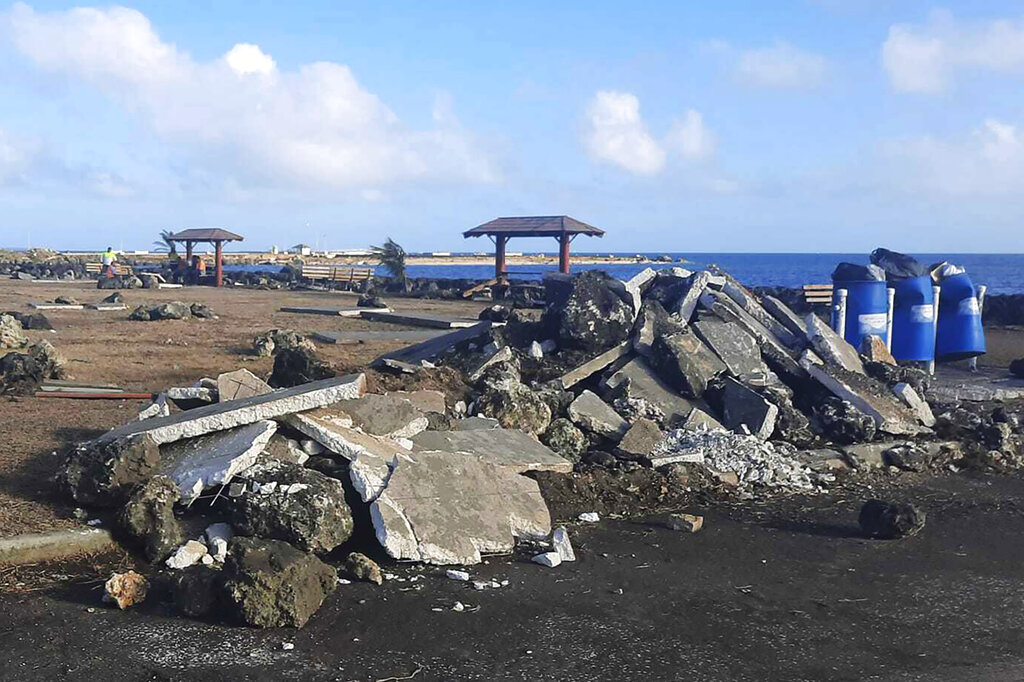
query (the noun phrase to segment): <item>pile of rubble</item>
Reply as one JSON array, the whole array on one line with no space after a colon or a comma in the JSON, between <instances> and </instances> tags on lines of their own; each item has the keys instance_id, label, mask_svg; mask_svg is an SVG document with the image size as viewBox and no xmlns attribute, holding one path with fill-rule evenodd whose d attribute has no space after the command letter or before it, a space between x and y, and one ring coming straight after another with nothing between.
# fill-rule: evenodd
<instances>
[{"instance_id":1,"label":"pile of rubble","mask_svg":"<svg viewBox=\"0 0 1024 682\"><path fill-rule=\"evenodd\" d=\"M15 395L32 393L47 379L67 379L67 363L51 343L45 340L31 341L24 333L24 329L48 329L52 327L43 315L37 313L29 315L0 314L0 394Z\"/></svg>"},{"instance_id":2,"label":"pile of rubble","mask_svg":"<svg viewBox=\"0 0 1024 682\"><path fill-rule=\"evenodd\" d=\"M178 301L173 301L149 306L137 306L129 316L129 320L140 321L177 320L186 320L194 318L208 319L217 317L209 307L201 303L195 303L189 304Z\"/></svg>"}]
</instances>

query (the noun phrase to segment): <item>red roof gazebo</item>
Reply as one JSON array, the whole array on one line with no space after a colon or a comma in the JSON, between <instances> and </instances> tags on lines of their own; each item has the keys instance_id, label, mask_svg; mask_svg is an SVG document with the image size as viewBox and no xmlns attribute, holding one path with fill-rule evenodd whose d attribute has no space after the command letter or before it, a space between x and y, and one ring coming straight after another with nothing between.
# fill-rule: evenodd
<instances>
[{"instance_id":1,"label":"red roof gazebo","mask_svg":"<svg viewBox=\"0 0 1024 682\"><path fill-rule=\"evenodd\" d=\"M223 243L227 241L243 241L243 237L221 228L192 228L175 233L169 236L167 241L176 242L182 242L186 244L186 259L190 262L192 258L194 244L198 242L208 242L215 244L215 280L217 288L222 286L223 276L222 263Z\"/></svg>"},{"instance_id":2,"label":"red roof gazebo","mask_svg":"<svg viewBox=\"0 0 1024 682\"><path fill-rule=\"evenodd\" d=\"M498 218L464 232L464 238L484 236L491 237L495 244L495 279L503 283L507 282L506 245L510 237L553 237L559 241L559 271L568 274L570 265L570 242L579 235L603 237L604 231L568 216L558 216L508 217Z\"/></svg>"}]
</instances>

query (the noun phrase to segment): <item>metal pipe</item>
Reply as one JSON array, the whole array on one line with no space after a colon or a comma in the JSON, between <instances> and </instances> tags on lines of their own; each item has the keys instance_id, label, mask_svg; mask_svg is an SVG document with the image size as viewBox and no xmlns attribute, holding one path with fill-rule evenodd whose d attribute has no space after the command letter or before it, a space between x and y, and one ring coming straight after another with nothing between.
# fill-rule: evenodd
<instances>
[{"instance_id":1,"label":"metal pipe","mask_svg":"<svg viewBox=\"0 0 1024 682\"><path fill-rule=\"evenodd\" d=\"M977 287L978 297L979 317L983 316L983 309L987 287L986 285L980 285ZM969 359L968 364L968 369L973 372L977 372L977 356L976 356Z\"/></svg>"},{"instance_id":2,"label":"metal pipe","mask_svg":"<svg viewBox=\"0 0 1024 682\"><path fill-rule=\"evenodd\" d=\"M934 348L937 337L937 333L941 287L933 285L933 358L928 364L928 369L929 375L934 375L935 371L936 363L934 355L935 353L935 348Z\"/></svg>"},{"instance_id":3,"label":"metal pipe","mask_svg":"<svg viewBox=\"0 0 1024 682\"><path fill-rule=\"evenodd\" d=\"M894 316L894 306L895 288L887 288L887 316L886 339L886 344L887 348L891 353L892 345L892 340Z\"/></svg>"},{"instance_id":4,"label":"metal pipe","mask_svg":"<svg viewBox=\"0 0 1024 682\"><path fill-rule=\"evenodd\" d=\"M847 303L848 290L844 289L839 289L835 291L835 300L833 306L833 328L840 337L845 338Z\"/></svg>"}]
</instances>

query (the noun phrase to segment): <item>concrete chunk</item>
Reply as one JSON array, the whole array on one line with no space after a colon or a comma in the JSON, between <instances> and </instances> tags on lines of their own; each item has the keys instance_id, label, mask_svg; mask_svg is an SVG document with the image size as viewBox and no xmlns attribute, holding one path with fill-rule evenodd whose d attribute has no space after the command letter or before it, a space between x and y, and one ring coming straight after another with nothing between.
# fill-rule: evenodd
<instances>
[{"instance_id":1,"label":"concrete chunk","mask_svg":"<svg viewBox=\"0 0 1024 682\"><path fill-rule=\"evenodd\" d=\"M656 408L662 415L661 421L669 429L688 418L695 406L695 402L682 396L661 379L643 358L634 358L614 373L606 382L608 390L604 396L610 400L613 396L630 401L644 401Z\"/></svg>"},{"instance_id":2,"label":"concrete chunk","mask_svg":"<svg viewBox=\"0 0 1024 682\"><path fill-rule=\"evenodd\" d=\"M504 429L479 429L466 431L426 431L412 438L414 452L437 451L469 454L488 463L518 473L529 471L550 471L567 473L572 471L572 462L560 457L547 447L524 432Z\"/></svg>"},{"instance_id":3,"label":"concrete chunk","mask_svg":"<svg viewBox=\"0 0 1024 682\"><path fill-rule=\"evenodd\" d=\"M652 348L655 362L661 376L672 386L690 397L699 398L704 393L709 380L727 369L725 365L691 330L665 337L657 338Z\"/></svg>"},{"instance_id":4,"label":"concrete chunk","mask_svg":"<svg viewBox=\"0 0 1024 682\"><path fill-rule=\"evenodd\" d=\"M584 390L568 408L568 417L582 429L615 441L619 441L629 428L629 424L598 396L589 390Z\"/></svg>"},{"instance_id":5,"label":"concrete chunk","mask_svg":"<svg viewBox=\"0 0 1024 682\"><path fill-rule=\"evenodd\" d=\"M634 422L618 444L618 451L630 457L640 459L650 455L654 448L664 440L664 434L655 422L642 418Z\"/></svg>"},{"instance_id":6,"label":"concrete chunk","mask_svg":"<svg viewBox=\"0 0 1024 682\"><path fill-rule=\"evenodd\" d=\"M682 295L677 305L673 311L685 325L691 319L698 303L712 277L711 273L707 271L702 271L693 275L690 279L689 287L686 292Z\"/></svg>"},{"instance_id":7,"label":"concrete chunk","mask_svg":"<svg viewBox=\"0 0 1024 682\"><path fill-rule=\"evenodd\" d=\"M873 381L863 375L826 365L815 365L807 362L806 368L811 377L837 397L848 402L874 420L879 430L891 434L917 434L923 430L918 426L916 417L909 409L898 403L895 397L881 384Z\"/></svg>"},{"instance_id":8,"label":"concrete chunk","mask_svg":"<svg viewBox=\"0 0 1024 682\"><path fill-rule=\"evenodd\" d=\"M367 394L359 398L341 401L329 409L348 415L351 419L352 425L369 434L391 438L410 438L426 429L429 420L406 399L392 395Z\"/></svg>"},{"instance_id":9,"label":"concrete chunk","mask_svg":"<svg viewBox=\"0 0 1024 682\"><path fill-rule=\"evenodd\" d=\"M218 399L222 402L247 398L268 393L273 390L268 384L248 370L243 368L235 371L221 374L217 377Z\"/></svg>"},{"instance_id":10,"label":"concrete chunk","mask_svg":"<svg viewBox=\"0 0 1024 682\"><path fill-rule=\"evenodd\" d=\"M518 538L543 539L551 532L550 516L536 482L502 467L458 454L439 452L422 452L415 455L415 461L399 461L382 493L371 505L370 511L377 538L390 556L400 560L413 560L442 565L467 565L479 563L483 553L512 551Z\"/></svg>"},{"instance_id":11,"label":"concrete chunk","mask_svg":"<svg viewBox=\"0 0 1024 682\"><path fill-rule=\"evenodd\" d=\"M365 392L365 375L356 374L317 381L249 398L218 403L165 417L154 418L113 429L99 438L99 442L108 442L136 434L146 433L158 444L163 444L287 415L332 404L341 400L359 397Z\"/></svg>"},{"instance_id":12,"label":"concrete chunk","mask_svg":"<svg viewBox=\"0 0 1024 682\"><path fill-rule=\"evenodd\" d=\"M278 425L271 421L261 421L255 423L162 446L160 471L178 486L183 504L190 504L207 488L230 483L232 478L252 466L275 432Z\"/></svg>"},{"instance_id":13,"label":"concrete chunk","mask_svg":"<svg viewBox=\"0 0 1024 682\"><path fill-rule=\"evenodd\" d=\"M552 538L552 546L562 562L574 562L576 558L569 536L568 532L565 526L560 526L554 530Z\"/></svg>"},{"instance_id":14,"label":"concrete chunk","mask_svg":"<svg viewBox=\"0 0 1024 682\"><path fill-rule=\"evenodd\" d=\"M777 298L769 295L762 296L762 305L771 315L788 329L793 334L798 338L806 338L807 330L805 322L788 306L783 302Z\"/></svg>"},{"instance_id":15,"label":"concrete chunk","mask_svg":"<svg viewBox=\"0 0 1024 682\"><path fill-rule=\"evenodd\" d=\"M620 358L628 354L631 348L631 342L627 341L599 355L562 376L559 381L563 389L568 389L599 371L604 369Z\"/></svg>"},{"instance_id":16,"label":"concrete chunk","mask_svg":"<svg viewBox=\"0 0 1024 682\"><path fill-rule=\"evenodd\" d=\"M813 348L825 363L835 366L848 371L864 374L863 364L856 349L841 337L816 315L812 313L806 317L807 337Z\"/></svg>"},{"instance_id":17,"label":"concrete chunk","mask_svg":"<svg viewBox=\"0 0 1024 682\"><path fill-rule=\"evenodd\" d=\"M754 337L749 334L737 323L723 321L713 316L693 322L693 329L704 343L723 361L731 374L741 379L754 378L767 378L770 372L761 358L759 346Z\"/></svg>"},{"instance_id":18,"label":"concrete chunk","mask_svg":"<svg viewBox=\"0 0 1024 682\"><path fill-rule=\"evenodd\" d=\"M868 361L885 363L896 367L897 363L883 340L878 335L870 334L863 337L860 350L860 354L865 357Z\"/></svg>"},{"instance_id":19,"label":"concrete chunk","mask_svg":"<svg viewBox=\"0 0 1024 682\"><path fill-rule=\"evenodd\" d=\"M919 421L925 426L930 428L935 425L936 420L928 403L924 401L910 385L902 381L891 388L896 396L917 415Z\"/></svg>"},{"instance_id":20,"label":"concrete chunk","mask_svg":"<svg viewBox=\"0 0 1024 682\"><path fill-rule=\"evenodd\" d=\"M479 380L486 370L493 365L511 360L513 356L512 350L510 346L505 346L485 356L481 362L477 364L475 368L469 372L469 377L471 382L475 382Z\"/></svg>"},{"instance_id":21,"label":"concrete chunk","mask_svg":"<svg viewBox=\"0 0 1024 682\"><path fill-rule=\"evenodd\" d=\"M728 377L724 381L724 391L722 396L723 410L722 422L728 428L738 433L744 433L745 426L746 432L766 441L773 433L778 412L778 407L735 379Z\"/></svg>"},{"instance_id":22,"label":"concrete chunk","mask_svg":"<svg viewBox=\"0 0 1024 682\"><path fill-rule=\"evenodd\" d=\"M785 346L792 349L799 349L804 346L804 342L789 330L789 328L774 317L763 307L751 293L730 275L724 274L726 281L722 291L738 304L742 309L763 326Z\"/></svg>"}]
</instances>

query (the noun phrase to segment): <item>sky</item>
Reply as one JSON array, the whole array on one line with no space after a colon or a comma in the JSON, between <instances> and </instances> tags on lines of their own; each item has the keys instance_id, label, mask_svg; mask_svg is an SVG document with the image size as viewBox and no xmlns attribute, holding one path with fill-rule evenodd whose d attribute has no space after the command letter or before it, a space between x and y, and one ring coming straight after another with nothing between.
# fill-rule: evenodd
<instances>
[{"instance_id":1,"label":"sky","mask_svg":"<svg viewBox=\"0 0 1024 682\"><path fill-rule=\"evenodd\" d=\"M799 0L772 2L469 2L281 2L220 0L216 2L147 2L90 6L53 2L0 4L0 247L148 249L161 230L216 225L245 235L248 250L304 243L330 249L361 248L393 238L410 251L489 250L489 242L462 240L461 232L500 215L569 215L607 230L604 239L576 242L577 252L866 252L878 246L912 252L1024 252L1024 5L996 0L936 3L911 0ZM554 251L554 240L520 240L512 250Z\"/></svg>"}]
</instances>

